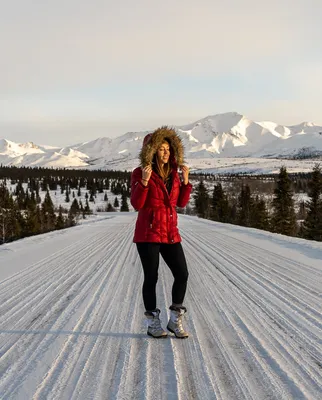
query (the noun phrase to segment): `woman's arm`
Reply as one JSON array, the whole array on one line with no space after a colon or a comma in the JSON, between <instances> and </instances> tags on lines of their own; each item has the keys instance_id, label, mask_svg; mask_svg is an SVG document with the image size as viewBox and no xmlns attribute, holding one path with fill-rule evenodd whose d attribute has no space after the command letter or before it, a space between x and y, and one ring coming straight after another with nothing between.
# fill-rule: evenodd
<instances>
[{"instance_id":1,"label":"woman's arm","mask_svg":"<svg viewBox=\"0 0 322 400\"><path fill-rule=\"evenodd\" d=\"M191 183L188 182L186 185L182 183L181 182L180 190L177 202L177 206L181 208L185 207L189 201L191 192L192 191L192 187Z\"/></svg>"},{"instance_id":2,"label":"woman's arm","mask_svg":"<svg viewBox=\"0 0 322 400\"><path fill-rule=\"evenodd\" d=\"M142 172L141 168L137 168L132 172L131 179L131 196L130 201L133 207L137 210L141 209L144 205L147 197L148 191L148 183L146 180L142 180Z\"/></svg>"},{"instance_id":3,"label":"woman's arm","mask_svg":"<svg viewBox=\"0 0 322 400\"><path fill-rule=\"evenodd\" d=\"M183 182L181 183L180 188L179 196L177 202L177 206L182 208L185 207L189 200L192 189L192 185L189 182L189 167L183 164L180 168L182 173L182 178Z\"/></svg>"}]
</instances>

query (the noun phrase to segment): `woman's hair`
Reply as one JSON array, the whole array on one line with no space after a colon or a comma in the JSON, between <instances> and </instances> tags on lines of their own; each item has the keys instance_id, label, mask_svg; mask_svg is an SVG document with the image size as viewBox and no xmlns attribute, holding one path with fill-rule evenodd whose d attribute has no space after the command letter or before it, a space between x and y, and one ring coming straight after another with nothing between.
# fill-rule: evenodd
<instances>
[{"instance_id":1,"label":"woman's hair","mask_svg":"<svg viewBox=\"0 0 322 400\"><path fill-rule=\"evenodd\" d=\"M161 177L164 182L166 182L170 176L172 169L170 162L171 152L171 147L170 142L166 139L164 139L164 142L168 143L170 147L170 156L168 162L162 166L160 163L156 153L154 154L153 159L153 170Z\"/></svg>"}]
</instances>

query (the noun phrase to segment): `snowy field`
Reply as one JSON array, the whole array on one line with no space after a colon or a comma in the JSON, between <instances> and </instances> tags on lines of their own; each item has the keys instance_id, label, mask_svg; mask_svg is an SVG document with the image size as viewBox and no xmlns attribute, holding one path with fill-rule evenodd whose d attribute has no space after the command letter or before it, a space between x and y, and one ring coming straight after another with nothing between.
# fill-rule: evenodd
<instances>
[{"instance_id":1,"label":"snowy field","mask_svg":"<svg viewBox=\"0 0 322 400\"><path fill-rule=\"evenodd\" d=\"M311 159L303 160L279 159L269 158L238 157L234 158L229 158L217 157L219 158L207 159L188 159L188 164L191 169L191 172L196 173L225 174L241 174L245 173L254 175L267 174L278 174L281 167L285 166L288 173L311 173L316 163L321 163L321 160L315 160Z\"/></svg>"},{"instance_id":2,"label":"snowy field","mask_svg":"<svg viewBox=\"0 0 322 400\"><path fill-rule=\"evenodd\" d=\"M84 208L86 204L86 193L88 196L88 201L90 195L90 191L85 188L81 188L81 194L79 197L77 194L77 190L73 189L72 188L70 196L70 201L66 203L66 190L62 195L60 185L58 185L56 190L48 190L53 203L56 210L61 206L68 210L69 210L75 197L78 202L82 202ZM94 198L94 202L89 201L89 205L89 206L93 213L98 213L106 208L109 202L113 206L116 197L119 203L119 207L115 207L115 211L119 211L121 206L122 196L113 194L110 190L104 190L104 193L99 193L98 190ZM14 193L16 188L17 184L11 184L9 180L7 180L6 185L10 193ZM46 195L46 191L39 190L39 195L43 203ZM134 211L129 199L128 197L127 202L130 211ZM22 185L25 192L28 190L28 183L23 183ZM107 196L107 201L104 200L105 193ZM0 184L3 182L0 178Z\"/></svg>"},{"instance_id":3,"label":"snowy field","mask_svg":"<svg viewBox=\"0 0 322 400\"><path fill-rule=\"evenodd\" d=\"M141 295L142 274L140 262L132 238L136 213L103 213L95 220L88 219L81 225L0 246L0 399L117 399L121 400L144 399L201 399L246 400L322 399L322 244L251 229L179 215L179 222L190 273L186 304L188 311L185 323L191 335L186 341L170 337L161 341L146 336ZM169 311L172 276L162 260L157 291L162 320L166 326Z\"/></svg>"}]
</instances>

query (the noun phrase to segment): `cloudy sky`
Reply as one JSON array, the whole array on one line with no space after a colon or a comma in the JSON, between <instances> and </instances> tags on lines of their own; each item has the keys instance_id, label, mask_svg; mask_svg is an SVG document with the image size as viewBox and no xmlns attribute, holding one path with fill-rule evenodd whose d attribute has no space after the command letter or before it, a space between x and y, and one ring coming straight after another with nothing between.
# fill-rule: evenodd
<instances>
[{"instance_id":1,"label":"cloudy sky","mask_svg":"<svg viewBox=\"0 0 322 400\"><path fill-rule=\"evenodd\" d=\"M174 1L128 0L116 1L104 0L0 0L0 137L15 141L33 141L39 144L66 145L95 139L101 136L115 137L128 131L152 129L162 124L178 125L189 123L206 116L223 112L236 111L254 120L271 120L281 124L296 124L307 120L322 125L322 0L178 0Z\"/></svg>"}]
</instances>

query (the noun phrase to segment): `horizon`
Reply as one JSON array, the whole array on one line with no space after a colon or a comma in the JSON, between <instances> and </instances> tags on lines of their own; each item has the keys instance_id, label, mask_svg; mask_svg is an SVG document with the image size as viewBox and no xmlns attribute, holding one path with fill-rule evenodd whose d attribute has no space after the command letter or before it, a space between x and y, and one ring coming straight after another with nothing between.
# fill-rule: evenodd
<instances>
[{"instance_id":1,"label":"horizon","mask_svg":"<svg viewBox=\"0 0 322 400\"><path fill-rule=\"evenodd\" d=\"M211 0L204 0L202 8L198 1L188 0L183 4L166 1L156 5L146 0L138 0L135 4L127 0L120 5L111 1L96 0L91 3L72 0L58 0L53 4L37 4L23 0L13 0L2 7L0 19L3 34L0 43L2 62L0 74L0 137L22 143L28 141L63 146L92 140L98 137L117 137L129 131L151 130L161 125L185 125L207 116L234 110L254 121L273 121L281 125L295 125L307 120L322 126L322 117L319 104L322 92L322 27L319 20L322 13L322 3L318 0L311 0L310 5L304 0L286 0L281 4L276 0L260 5L254 0L232 0L229 4Z\"/></svg>"}]
</instances>

